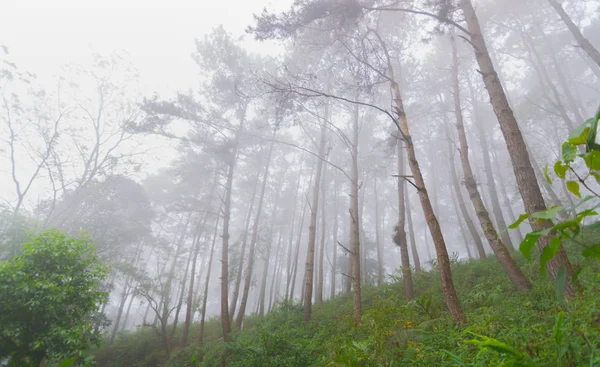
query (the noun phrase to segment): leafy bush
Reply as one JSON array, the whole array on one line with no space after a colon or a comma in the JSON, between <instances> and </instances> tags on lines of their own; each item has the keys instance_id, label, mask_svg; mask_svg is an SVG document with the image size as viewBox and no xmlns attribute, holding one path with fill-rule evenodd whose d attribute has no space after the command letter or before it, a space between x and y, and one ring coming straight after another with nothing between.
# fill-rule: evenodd
<instances>
[{"instance_id":1,"label":"leafy bush","mask_svg":"<svg viewBox=\"0 0 600 367\"><path fill-rule=\"evenodd\" d=\"M82 354L89 345L97 342L100 336L95 327L95 313L101 303L105 302L107 297L101 286L106 277L106 270L97 258L93 243L86 237L75 238L56 230L47 230L34 237L23 245L22 254L0 264L0 325L0 359L9 358L9 365L20 366L38 365L43 358L57 360Z\"/></svg>"}]
</instances>

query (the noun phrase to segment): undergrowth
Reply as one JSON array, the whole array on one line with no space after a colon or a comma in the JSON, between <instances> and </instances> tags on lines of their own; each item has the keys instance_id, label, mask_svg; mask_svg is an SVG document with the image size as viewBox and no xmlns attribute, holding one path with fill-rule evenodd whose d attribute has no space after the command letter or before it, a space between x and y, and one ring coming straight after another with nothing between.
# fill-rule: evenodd
<instances>
[{"instance_id":1,"label":"undergrowth","mask_svg":"<svg viewBox=\"0 0 600 367\"><path fill-rule=\"evenodd\" d=\"M468 318L466 326L456 326L446 311L442 296L439 275L435 270L414 274L416 299L408 302L404 299L401 279L378 286L363 287L364 313L361 328L352 327L352 300L344 294L314 306L311 323L303 323L301 304L284 301L262 319L252 315L246 319L244 331L234 334L232 342L224 344L219 333L220 324L216 317L208 321L206 341L201 348L193 337L189 347L175 350L167 360L155 332L147 327L120 334L116 342L94 351L95 359L100 366L151 366L186 367L227 365L232 367L275 366L507 366L600 366L600 267L597 262L583 259L574 244L564 243L572 261L583 268L579 278L582 290L581 295L561 305L557 300L552 284L540 275L537 260L527 261L518 253L513 254L533 284L533 290L524 294L516 292L495 257L454 263L452 269L457 292ZM597 243L600 238L600 228L587 228L589 241ZM198 325L193 325L191 336L198 334ZM171 343L178 345L177 333Z\"/></svg>"}]
</instances>

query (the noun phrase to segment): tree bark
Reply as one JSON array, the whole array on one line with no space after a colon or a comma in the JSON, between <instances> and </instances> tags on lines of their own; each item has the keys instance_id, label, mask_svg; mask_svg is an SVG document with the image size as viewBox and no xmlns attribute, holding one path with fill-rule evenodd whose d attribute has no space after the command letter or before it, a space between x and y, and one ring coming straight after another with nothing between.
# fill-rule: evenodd
<instances>
[{"instance_id":1,"label":"tree bark","mask_svg":"<svg viewBox=\"0 0 600 367\"><path fill-rule=\"evenodd\" d=\"M350 250L351 248L352 270L353 312L355 325L362 325L361 284L361 261L360 234L359 189L358 153L359 133L359 121L360 117L359 110L359 105L354 105L354 115L352 121L352 130L351 157L352 161L351 178L351 190L350 199L351 203L350 207L351 241Z\"/></svg>"},{"instance_id":2,"label":"tree bark","mask_svg":"<svg viewBox=\"0 0 600 367\"><path fill-rule=\"evenodd\" d=\"M241 283L244 261L251 218L252 218L254 204L260 176L260 172L257 172L255 181L253 187L253 191L251 197L251 202L247 213L243 235L242 245L240 251L240 258L236 276L235 284L229 311L230 322L232 322L234 317L238 299L239 295L239 291Z\"/></svg>"},{"instance_id":3,"label":"tree bark","mask_svg":"<svg viewBox=\"0 0 600 367\"><path fill-rule=\"evenodd\" d=\"M451 175L452 185L457 202L464 221L465 222L470 233L476 248L479 259L482 259L486 257L485 251L479 234L467 209L459 182L459 177L456 168L454 150L451 142L448 146L449 150L450 172Z\"/></svg>"},{"instance_id":4,"label":"tree bark","mask_svg":"<svg viewBox=\"0 0 600 367\"><path fill-rule=\"evenodd\" d=\"M554 8L573 36L582 48L594 62L600 66L600 51L593 46L589 40L585 38L577 26L572 20L557 0L548 0L549 4Z\"/></svg>"},{"instance_id":5,"label":"tree bark","mask_svg":"<svg viewBox=\"0 0 600 367\"><path fill-rule=\"evenodd\" d=\"M438 266L439 266L443 293L449 312L457 323L466 323L466 317L463 311L457 296L452 277L449 258L444 238L438 221L433 209L417 159L412 139L409 130L408 122L400 92L400 88L394 77L393 70L391 65L388 61L388 70L394 102L398 125L401 135L406 147L409 165L419 197L426 221L433 239L434 245L436 250Z\"/></svg>"},{"instance_id":6,"label":"tree bark","mask_svg":"<svg viewBox=\"0 0 600 367\"><path fill-rule=\"evenodd\" d=\"M520 193L523 199L526 211L530 214L547 209L531 163L523 137L513 112L508 102L506 95L496 72L486 45L477 16L473 7L471 0L462 0L461 4L470 34L470 39L475 51L475 56L495 113L497 117L508 148ZM572 281L573 269L565 251L562 247L555 257L547 263L546 268L551 279L555 279L560 268L564 267L567 277L564 290L567 297L575 295L575 288ZM536 221L531 223L534 230L542 230L552 227L552 221L546 221L541 222ZM549 245L550 237L546 236L537 241L540 250Z\"/></svg>"},{"instance_id":7,"label":"tree bark","mask_svg":"<svg viewBox=\"0 0 600 367\"><path fill-rule=\"evenodd\" d=\"M374 195L375 209L375 228L376 244L377 266L377 286L381 285L383 282L383 259L381 235L380 211L378 191L377 188L377 177L374 177L373 182Z\"/></svg>"},{"instance_id":8,"label":"tree bark","mask_svg":"<svg viewBox=\"0 0 600 367\"><path fill-rule=\"evenodd\" d=\"M204 285L204 289L202 298L201 315L199 337L199 341L198 343L201 347L203 344L204 330L205 324L206 310L210 278L212 267L213 258L217 235L218 235L219 223L220 218L218 216L215 222L215 229L213 235L207 269L206 278ZM220 208L219 212L222 210Z\"/></svg>"},{"instance_id":9,"label":"tree bark","mask_svg":"<svg viewBox=\"0 0 600 367\"><path fill-rule=\"evenodd\" d=\"M244 285L240 306L235 325L236 329L241 329L242 323L245 313L253 272L255 252L256 245L260 220L268 178L274 143L271 141L268 154L262 181L262 184L255 219L253 224L251 242L248 257L248 263L245 274Z\"/></svg>"},{"instance_id":10,"label":"tree bark","mask_svg":"<svg viewBox=\"0 0 600 367\"><path fill-rule=\"evenodd\" d=\"M324 254L326 234L327 234L326 207L327 177L327 167L324 167L323 178L321 181L321 231L320 236L321 234L319 249L319 258L317 278L315 300L316 303L323 304L324 261Z\"/></svg>"},{"instance_id":11,"label":"tree bark","mask_svg":"<svg viewBox=\"0 0 600 367\"><path fill-rule=\"evenodd\" d=\"M404 158L402 144L402 140L398 139L397 142L397 166L398 174L397 189L399 208L398 206L399 214L394 236L394 243L400 248L401 262L401 268L403 280L405 298L408 302L414 298L414 294L412 278L405 227L406 216L405 191L404 162Z\"/></svg>"},{"instance_id":12,"label":"tree bark","mask_svg":"<svg viewBox=\"0 0 600 367\"><path fill-rule=\"evenodd\" d=\"M405 205L406 209L406 216L408 225L409 235L411 246L411 251L413 259L413 263L415 267L415 271L418 273L421 272L421 267L420 260L416 243L414 230L412 216L412 211L411 207L410 200L407 189L407 185L405 185L404 193L405 197L405 201L407 205Z\"/></svg>"},{"instance_id":13,"label":"tree bark","mask_svg":"<svg viewBox=\"0 0 600 367\"><path fill-rule=\"evenodd\" d=\"M334 200L334 212L333 217L334 221L333 228L332 254L331 284L330 291L330 298L333 299L336 294L336 286L337 256L338 226L338 190L336 185L333 191L335 191Z\"/></svg>"},{"instance_id":14,"label":"tree bark","mask_svg":"<svg viewBox=\"0 0 600 367\"><path fill-rule=\"evenodd\" d=\"M465 131L462 110L460 95L460 88L458 74L458 58L456 44L453 36L451 36L452 56L452 85L456 125L459 141L461 161L465 180L465 184L482 229L490 246L517 290L522 291L530 289L531 285L529 281L511 256L505 244L500 237L495 229L480 195L475 178L471 166L469 156L469 149ZM490 200L494 200L493 194ZM483 156L487 156L486 151ZM487 177L491 179L493 184L493 178ZM500 218L503 218L500 212ZM496 203L498 207L500 203Z\"/></svg>"},{"instance_id":15,"label":"tree bark","mask_svg":"<svg viewBox=\"0 0 600 367\"><path fill-rule=\"evenodd\" d=\"M320 186L323 167L323 160L325 157L326 133L326 122L322 121L319 146L315 179L313 186L313 190L312 201L310 207L311 214L310 218L308 243L305 268L303 292L303 297L304 322L310 321L311 315L313 288L314 265L314 261L316 237L316 226L318 210ZM328 110L325 115L328 119Z\"/></svg>"}]
</instances>

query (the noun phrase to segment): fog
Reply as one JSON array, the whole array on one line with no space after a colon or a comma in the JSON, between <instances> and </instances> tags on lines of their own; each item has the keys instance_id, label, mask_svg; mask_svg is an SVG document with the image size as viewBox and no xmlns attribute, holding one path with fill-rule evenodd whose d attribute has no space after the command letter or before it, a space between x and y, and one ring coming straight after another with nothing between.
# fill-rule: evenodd
<instances>
[{"instance_id":1,"label":"fog","mask_svg":"<svg viewBox=\"0 0 600 367\"><path fill-rule=\"evenodd\" d=\"M600 99L600 64L550 5L554 0L473 0L491 63L476 57L473 47L480 49L466 11L452 2L394 1L247 1L6 1L0 2L0 260L7 261L18 254L29 233L55 227L75 236L84 231L93 241L101 261L111 267L105 286L111 297L100 309L111 322L103 326L110 341L121 331L152 326L162 335L205 318L220 317L223 330L243 328L244 315L263 315L285 299L303 303L310 318L310 306L341 294L354 294L355 317L360 287L407 279L412 273L491 255L502 258L501 249L516 250L530 228L505 229L535 204L573 209L579 201L562 180L545 180L544 169L562 156L561 146L571 132L596 112ZM600 1L568 0L561 4L590 46L600 48ZM450 19L376 9L405 6ZM528 188L535 186L544 199L534 204ZM490 87L493 83L506 93L502 97ZM583 197L597 186L580 188ZM513 281L518 289L518 270Z\"/></svg>"}]
</instances>

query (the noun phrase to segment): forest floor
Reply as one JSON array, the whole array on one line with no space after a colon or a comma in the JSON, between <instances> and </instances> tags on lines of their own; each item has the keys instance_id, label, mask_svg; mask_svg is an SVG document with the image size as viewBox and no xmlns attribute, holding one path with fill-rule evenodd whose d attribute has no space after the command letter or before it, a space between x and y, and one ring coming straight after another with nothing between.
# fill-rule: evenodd
<instances>
[{"instance_id":1,"label":"forest floor","mask_svg":"<svg viewBox=\"0 0 600 367\"><path fill-rule=\"evenodd\" d=\"M527 293L517 293L494 256L485 259L457 262L452 265L453 276L459 298L468 318L467 325L458 326L453 323L444 305L438 273L434 263L432 270L414 275L416 299L408 302L404 299L402 281L398 279L378 286L363 286L363 326L353 327L351 297L341 295L313 307L312 322L304 324L301 304L282 303L264 317L252 316L246 318L244 331L234 334L232 343L224 344L219 334L220 323L217 317L208 321L204 347L199 347L193 338L188 348L175 349L168 359L154 330L147 327L120 334L115 342L92 352L100 366L220 366L226 357L228 366L299 366L600 366L600 265L597 260L583 260L579 245L567 243L566 247L572 262L582 267L579 277L582 291L580 295L563 303L557 300L552 283L540 275L538 259L526 260L518 253L513 254L533 283L533 289ZM600 241L600 224L585 230L586 242ZM178 345L180 327L173 339L173 345ZM198 325L193 325L191 336L198 335Z\"/></svg>"}]
</instances>

